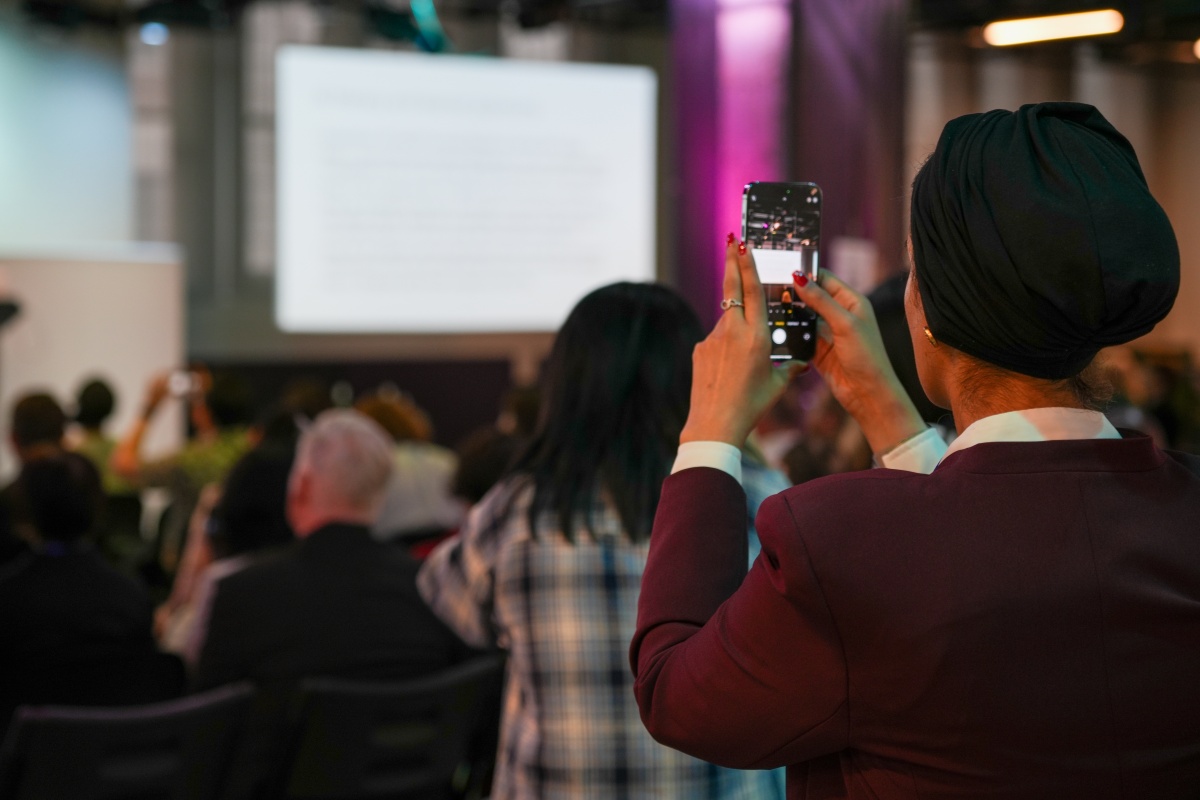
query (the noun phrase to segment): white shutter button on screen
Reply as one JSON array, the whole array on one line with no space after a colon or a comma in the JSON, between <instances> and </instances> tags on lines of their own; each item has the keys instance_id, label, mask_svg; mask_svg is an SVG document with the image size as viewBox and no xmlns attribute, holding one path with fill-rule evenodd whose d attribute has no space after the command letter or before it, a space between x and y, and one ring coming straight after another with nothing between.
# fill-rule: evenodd
<instances>
[{"instance_id":1,"label":"white shutter button on screen","mask_svg":"<svg viewBox=\"0 0 1200 800\"><path fill-rule=\"evenodd\" d=\"M775 344L782 345L786 343L787 339L787 334L784 328L776 328L772 333L772 339Z\"/></svg>"}]
</instances>

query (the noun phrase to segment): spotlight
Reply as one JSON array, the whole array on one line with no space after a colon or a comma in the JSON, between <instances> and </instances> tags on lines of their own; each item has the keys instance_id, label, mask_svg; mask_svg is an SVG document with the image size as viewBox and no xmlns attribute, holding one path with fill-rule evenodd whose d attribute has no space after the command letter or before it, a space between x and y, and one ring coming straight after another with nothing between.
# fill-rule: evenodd
<instances>
[{"instance_id":1,"label":"spotlight","mask_svg":"<svg viewBox=\"0 0 1200 800\"><path fill-rule=\"evenodd\" d=\"M1124 26L1124 19L1121 13L1112 9L1095 11L999 21L986 25L983 30L984 41L993 46L1001 47L1046 41L1113 34L1121 31Z\"/></svg>"},{"instance_id":2,"label":"spotlight","mask_svg":"<svg viewBox=\"0 0 1200 800\"><path fill-rule=\"evenodd\" d=\"M166 44L170 37L169 29L166 25L159 22L149 22L142 25L139 32L140 39L144 44L152 46L160 46Z\"/></svg>"},{"instance_id":3,"label":"spotlight","mask_svg":"<svg viewBox=\"0 0 1200 800\"><path fill-rule=\"evenodd\" d=\"M1195 43L1193 47L1193 51L1197 59L1200 59L1200 38Z\"/></svg>"}]
</instances>

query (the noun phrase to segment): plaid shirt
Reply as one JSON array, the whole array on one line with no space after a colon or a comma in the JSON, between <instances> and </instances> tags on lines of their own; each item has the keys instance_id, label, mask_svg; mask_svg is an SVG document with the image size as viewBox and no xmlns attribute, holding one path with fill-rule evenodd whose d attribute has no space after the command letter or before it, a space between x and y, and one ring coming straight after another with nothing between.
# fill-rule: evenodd
<instances>
[{"instance_id":1,"label":"plaid shirt","mask_svg":"<svg viewBox=\"0 0 1200 800\"><path fill-rule=\"evenodd\" d=\"M496 645L510 652L502 728L492 797L496 800L519 798L739 798L768 800L784 797L782 771L737 771L716 767L656 743L642 727L634 696L627 651L635 629L638 595L650 544L630 541L613 509L601 504L593 512L594 538L579 524L574 545L564 537L552 513L539 518L536 539L530 530L528 512L533 490L527 481L510 480L493 489L473 510L460 535L436 549L421 570L417 586L434 611L471 644L481 647ZM750 518L764 498L789 486L781 474L746 462L745 482ZM751 559L758 553L758 541L751 528Z\"/></svg>"}]
</instances>

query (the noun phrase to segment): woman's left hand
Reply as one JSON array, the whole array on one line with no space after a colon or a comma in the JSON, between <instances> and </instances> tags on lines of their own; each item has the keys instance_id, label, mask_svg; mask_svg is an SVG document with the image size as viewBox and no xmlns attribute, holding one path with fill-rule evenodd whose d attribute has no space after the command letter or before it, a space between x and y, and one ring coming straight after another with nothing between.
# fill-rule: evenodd
<instances>
[{"instance_id":1,"label":"woman's left hand","mask_svg":"<svg viewBox=\"0 0 1200 800\"><path fill-rule=\"evenodd\" d=\"M760 417L781 395L792 376L807 369L806 362L790 361L784 368L772 365L765 295L752 255L744 245L739 245L731 234L727 240L723 299L738 302L725 311L710 335L696 346L693 355L693 377L689 417L681 434L681 443L696 441L718 441L741 447Z\"/></svg>"}]
</instances>

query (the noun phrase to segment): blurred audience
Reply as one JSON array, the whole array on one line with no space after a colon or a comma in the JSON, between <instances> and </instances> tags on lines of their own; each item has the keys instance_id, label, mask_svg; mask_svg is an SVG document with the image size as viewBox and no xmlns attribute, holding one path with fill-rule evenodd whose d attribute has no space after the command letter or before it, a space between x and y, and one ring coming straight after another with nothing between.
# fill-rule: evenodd
<instances>
[{"instance_id":1,"label":"blurred audience","mask_svg":"<svg viewBox=\"0 0 1200 800\"><path fill-rule=\"evenodd\" d=\"M402 550L374 540L369 532L386 498L393 458L391 438L373 421L350 409L324 412L302 435L290 475L286 504L288 519L299 543L278 557L245 568L218 581L198 666L197 683L202 689L245 678L267 685L315 675L365 679L404 679L449 667L469 654L468 648L429 611L415 590L417 563Z\"/></svg>"},{"instance_id":2,"label":"blurred audience","mask_svg":"<svg viewBox=\"0 0 1200 800\"><path fill-rule=\"evenodd\" d=\"M112 703L147 701L174 694L181 688L180 673L169 668L157 682L144 667L156 664L149 597L142 588L107 564L85 538L94 525L101 498L101 482L95 467L82 455L58 451L27 460L11 489L30 516L30 550L0 569L0 659L5 671L0 709L5 721L15 705L23 702Z\"/></svg>"},{"instance_id":3,"label":"blurred audience","mask_svg":"<svg viewBox=\"0 0 1200 800\"><path fill-rule=\"evenodd\" d=\"M141 534L142 505L137 487L117 473L110 463L118 442L103 429L116 407L116 396L110 385L102 379L93 378L82 385L75 398L74 429L67 432L68 448L88 458L101 475L103 489L107 498L96 535L96 544L108 562L127 574L135 575L146 550L145 542Z\"/></svg>"},{"instance_id":4,"label":"blurred audience","mask_svg":"<svg viewBox=\"0 0 1200 800\"><path fill-rule=\"evenodd\" d=\"M163 524L158 557L159 564L169 577L178 567L188 523L204 487L222 480L233 465L250 447L249 426L255 416L251 392L245 381L233 374L212 376L202 369L185 373L164 373L155 377L149 385L141 414L115 448L110 464L117 474L141 487L165 487L170 490L173 503ZM144 461L141 452L143 441L155 414L172 395L186 401L194 433L184 447L175 453L149 461Z\"/></svg>"},{"instance_id":5,"label":"blurred audience","mask_svg":"<svg viewBox=\"0 0 1200 800\"><path fill-rule=\"evenodd\" d=\"M465 515L465 505L451 493L451 481L457 466L457 458L453 452L432 442L433 429L428 417L411 399L397 393L377 392L358 401L355 409L377 423L392 439L392 470L384 503L371 529L374 537L382 541L410 542L431 538L440 538L458 528Z\"/></svg>"},{"instance_id":6,"label":"blurred audience","mask_svg":"<svg viewBox=\"0 0 1200 800\"><path fill-rule=\"evenodd\" d=\"M35 392L19 397L12 408L9 437L10 444L19 464L23 466L43 458L61 455L64 451L66 416L58 402L49 393ZM35 524L15 481L0 489L0 565L23 554L37 537Z\"/></svg>"},{"instance_id":7,"label":"blurred audience","mask_svg":"<svg viewBox=\"0 0 1200 800\"><path fill-rule=\"evenodd\" d=\"M288 480L293 461L293 451L267 444L260 446L243 457L234 467L221 488L210 487L213 492L211 512L203 516L201 533L208 552L203 568L184 593L185 582L178 575L171 600L159 609L156 622L162 648L180 654L191 669L196 667L206 633L215 587L218 581L281 550L295 539L286 517L286 503Z\"/></svg>"},{"instance_id":8,"label":"blurred audience","mask_svg":"<svg viewBox=\"0 0 1200 800\"><path fill-rule=\"evenodd\" d=\"M74 420L79 428L68 441L71 449L87 457L99 471L105 493L109 495L133 494L137 488L112 468L111 461L118 442L104 430L104 426L116 409L116 397L110 385L102 379L94 378L83 384L76 397Z\"/></svg>"},{"instance_id":9,"label":"blurred audience","mask_svg":"<svg viewBox=\"0 0 1200 800\"><path fill-rule=\"evenodd\" d=\"M477 504L503 476L521 450L532 436L537 424L540 407L540 393L536 385L513 388L505 396L502 408L495 424L475 430L457 446L458 466L452 481L452 493L470 505Z\"/></svg>"}]
</instances>

